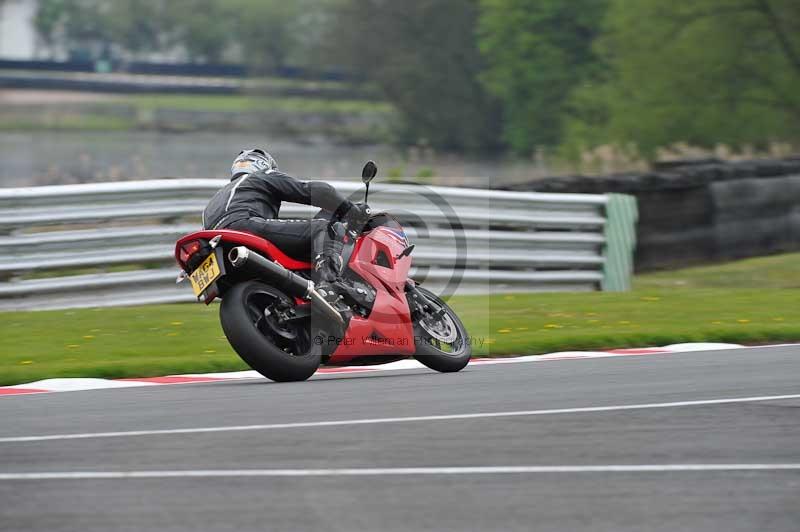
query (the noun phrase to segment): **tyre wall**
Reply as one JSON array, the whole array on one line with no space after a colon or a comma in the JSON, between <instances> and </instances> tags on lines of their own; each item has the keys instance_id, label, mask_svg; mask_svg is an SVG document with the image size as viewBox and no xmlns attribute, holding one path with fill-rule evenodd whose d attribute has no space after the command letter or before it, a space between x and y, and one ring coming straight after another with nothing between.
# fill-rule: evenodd
<instances>
[{"instance_id":1,"label":"tyre wall","mask_svg":"<svg viewBox=\"0 0 800 532\"><path fill-rule=\"evenodd\" d=\"M636 271L643 271L680 267L697 264L800 250L800 159L784 159L728 163L689 164L641 174L624 174L600 177L577 176L539 180L512 187L516 189L543 192L624 193L636 196L639 207L639 221L637 231Z\"/></svg>"}]
</instances>

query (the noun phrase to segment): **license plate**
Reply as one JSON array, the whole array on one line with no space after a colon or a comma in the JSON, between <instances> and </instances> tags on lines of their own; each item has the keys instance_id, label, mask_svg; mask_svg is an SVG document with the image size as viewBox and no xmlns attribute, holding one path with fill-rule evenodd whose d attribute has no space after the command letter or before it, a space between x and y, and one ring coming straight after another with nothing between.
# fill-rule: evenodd
<instances>
[{"instance_id":1,"label":"license plate","mask_svg":"<svg viewBox=\"0 0 800 532\"><path fill-rule=\"evenodd\" d=\"M217 260L216 253L211 253L197 269L190 274L189 278L194 292L196 296L200 296L215 280L221 276L221 270Z\"/></svg>"}]
</instances>

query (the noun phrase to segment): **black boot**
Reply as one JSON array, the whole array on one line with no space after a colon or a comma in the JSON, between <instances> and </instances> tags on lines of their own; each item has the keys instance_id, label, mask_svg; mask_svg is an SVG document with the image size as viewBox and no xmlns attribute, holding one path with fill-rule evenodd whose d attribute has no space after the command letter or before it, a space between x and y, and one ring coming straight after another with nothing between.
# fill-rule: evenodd
<instances>
[{"instance_id":1,"label":"black boot","mask_svg":"<svg viewBox=\"0 0 800 532\"><path fill-rule=\"evenodd\" d=\"M312 278L320 291L324 291L326 299L336 299L338 292L336 285L340 278L343 265L342 253L346 231L342 223L334 223L329 225L327 231L320 234L314 241L315 246L314 271Z\"/></svg>"}]
</instances>

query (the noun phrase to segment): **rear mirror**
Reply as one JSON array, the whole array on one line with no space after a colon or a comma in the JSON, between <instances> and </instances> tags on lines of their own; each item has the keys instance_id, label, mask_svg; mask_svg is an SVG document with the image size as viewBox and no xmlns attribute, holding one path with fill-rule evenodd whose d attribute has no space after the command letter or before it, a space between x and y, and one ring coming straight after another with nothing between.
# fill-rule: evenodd
<instances>
[{"instance_id":1,"label":"rear mirror","mask_svg":"<svg viewBox=\"0 0 800 532\"><path fill-rule=\"evenodd\" d=\"M365 184L369 184L374 178L377 174L377 168L376 164L372 161L368 161L365 165L362 171L362 180Z\"/></svg>"}]
</instances>

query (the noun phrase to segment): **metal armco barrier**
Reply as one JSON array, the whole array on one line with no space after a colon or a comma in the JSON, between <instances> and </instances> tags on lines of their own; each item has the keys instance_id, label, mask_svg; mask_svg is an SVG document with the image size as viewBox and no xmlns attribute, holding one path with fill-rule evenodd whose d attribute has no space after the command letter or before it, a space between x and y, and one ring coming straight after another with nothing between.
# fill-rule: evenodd
<instances>
[{"instance_id":1,"label":"metal armco barrier","mask_svg":"<svg viewBox=\"0 0 800 532\"><path fill-rule=\"evenodd\" d=\"M173 256L174 241L182 235L200 228L200 214L209 198L227 181L210 179L175 179L75 185L0 189L0 310L71 308L194 301L189 285L173 283L178 272ZM413 276L444 295L501 291L536 291L627 290L630 281L636 218L636 201L629 196L609 195L527 193L376 183L370 191L371 208L390 212L402 222L415 246ZM295 218L312 216L315 209L286 203L280 217ZM363 186L356 182L334 182L337 189L357 200L363 199Z\"/></svg>"}]
</instances>

